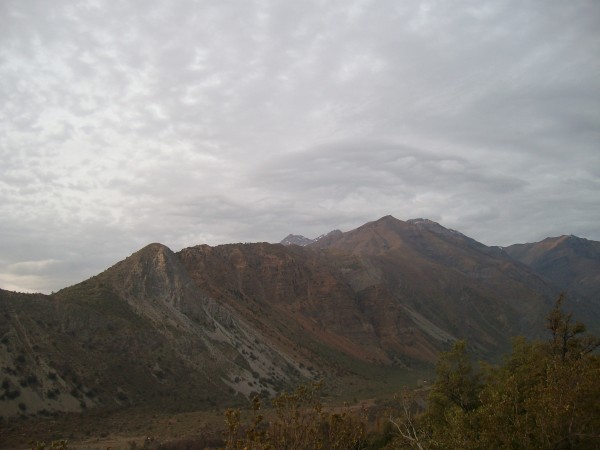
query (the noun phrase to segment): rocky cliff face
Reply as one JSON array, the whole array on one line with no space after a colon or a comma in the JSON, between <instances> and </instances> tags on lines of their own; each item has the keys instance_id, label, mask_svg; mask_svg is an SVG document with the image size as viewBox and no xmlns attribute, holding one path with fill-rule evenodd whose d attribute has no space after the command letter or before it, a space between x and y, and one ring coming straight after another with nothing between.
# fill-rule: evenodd
<instances>
[{"instance_id":1,"label":"rocky cliff face","mask_svg":"<svg viewBox=\"0 0 600 450\"><path fill-rule=\"evenodd\" d=\"M23 413L51 414L56 411L78 411L92 407L116 407L143 403L158 405L163 409L198 408L229 404L239 396L243 398L255 393L271 394L304 378L315 378L320 374L303 368L306 357L286 353L286 347L273 345L268 337L244 319L243 314L208 296L196 287L175 254L162 245L152 244L99 275L51 296L17 294L0 291L0 333L2 337L0 349L6 394L0 401L0 415L7 416Z\"/></svg>"},{"instance_id":2,"label":"rocky cliff face","mask_svg":"<svg viewBox=\"0 0 600 450\"><path fill-rule=\"evenodd\" d=\"M183 250L180 254L181 260L197 285L214 297L241 311L261 328L270 329L274 323L281 322L285 329L297 328L311 339L362 360L387 364L405 357L428 361L434 358L436 346L423 342L417 349L407 348L401 352L401 341L406 339L414 325L409 315L387 295L373 300L374 295L359 295L358 289L376 287L380 283L378 272L365 265L357 258L316 250L290 248L269 244L246 244L212 248L204 246ZM394 330L384 331L382 327L387 322ZM393 310L394 315L388 319L387 315Z\"/></svg>"}]
</instances>

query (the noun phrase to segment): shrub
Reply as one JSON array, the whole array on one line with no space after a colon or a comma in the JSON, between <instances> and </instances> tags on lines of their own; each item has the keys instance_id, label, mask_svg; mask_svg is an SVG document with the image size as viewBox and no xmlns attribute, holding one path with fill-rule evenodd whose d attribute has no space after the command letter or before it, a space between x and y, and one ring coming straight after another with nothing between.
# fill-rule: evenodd
<instances>
[{"instance_id":1,"label":"shrub","mask_svg":"<svg viewBox=\"0 0 600 450\"><path fill-rule=\"evenodd\" d=\"M516 338L513 343L513 351L499 367L485 366L479 377L471 366L464 343L459 341L452 351L442 355L438 364L437 377L432 389L426 413L417 419L408 413L395 422L399 437L396 445L417 448L458 448L465 449L500 448L597 448L600 426L600 385L597 381L600 370L600 356L593 351L600 345L600 339L585 333L585 327L580 323L573 323L570 315L560 310L564 297L560 296L547 318L547 328L552 336L547 342L529 342L522 338Z\"/></svg>"},{"instance_id":2,"label":"shrub","mask_svg":"<svg viewBox=\"0 0 600 450\"><path fill-rule=\"evenodd\" d=\"M320 398L322 382L300 386L295 392L279 394L272 402L276 412L276 419L270 424L264 423L264 417L260 414L261 404L259 396L252 399L253 418L250 424L242 425L239 409L228 409L225 414L226 421L225 450L253 449L257 450L278 449L284 450L293 449L336 449L343 450L364 448L366 443L364 421L346 408L338 413L324 411Z\"/></svg>"}]
</instances>

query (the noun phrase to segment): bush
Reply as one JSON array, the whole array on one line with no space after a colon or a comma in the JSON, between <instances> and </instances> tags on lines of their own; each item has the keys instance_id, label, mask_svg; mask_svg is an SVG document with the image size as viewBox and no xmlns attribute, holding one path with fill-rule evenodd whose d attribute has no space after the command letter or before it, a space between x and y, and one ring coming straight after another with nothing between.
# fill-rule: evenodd
<instances>
[{"instance_id":1,"label":"bush","mask_svg":"<svg viewBox=\"0 0 600 450\"><path fill-rule=\"evenodd\" d=\"M464 342L459 342L452 351L441 356L437 371L437 378L430 395L427 410L421 417L413 418L407 413L395 422L398 434L397 445L419 448L458 448L465 449L498 448L596 448L600 438L600 385L597 381L600 371L600 356L592 352L600 345L600 339L585 334L585 327L580 323L573 323L570 315L560 310L564 298L562 295L547 318L547 328L552 335L548 342L529 342L522 338L514 339L512 352L499 367L484 366L479 377L469 361Z\"/></svg>"},{"instance_id":2,"label":"bush","mask_svg":"<svg viewBox=\"0 0 600 450\"><path fill-rule=\"evenodd\" d=\"M257 450L276 449L286 450L291 449L337 449L342 450L366 448L365 422L346 408L340 413L326 412L320 400L321 382L308 385L303 385L293 392L280 394L272 402L276 412L276 418L271 424L266 424L260 412L261 404L259 397L253 397L253 419L250 424L242 425L239 409L228 409L225 414L226 419L225 450L253 449Z\"/></svg>"}]
</instances>

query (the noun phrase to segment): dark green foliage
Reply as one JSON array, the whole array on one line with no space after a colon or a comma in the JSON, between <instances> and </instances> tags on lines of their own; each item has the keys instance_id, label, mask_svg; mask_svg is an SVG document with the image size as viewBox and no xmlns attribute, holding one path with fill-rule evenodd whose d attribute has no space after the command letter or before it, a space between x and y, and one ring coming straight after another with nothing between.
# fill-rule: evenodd
<instances>
[{"instance_id":1,"label":"dark green foliage","mask_svg":"<svg viewBox=\"0 0 600 450\"><path fill-rule=\"evenodd\" d=\"M529 342L522 338L514 339L512 352L499 367L484 366L480 375L476 374L469 360L464 342L458 342L451 351L442 355L437 368L437 379L432 389L427 410L415 421L405 415L398 425L399 437L392 448L486 449L491 448L532 449L563 449L600 448L600 357L592 352L600 343L598 338L585 334L585 328L580 322L573 323L571 315L563 312L560 308L565 297L561 296L547 318L547 326L551 336L547 342Z\"/></svg>"},{"instance_id":2,"label":"dark green foliage","mask_svg":"<svg viewBox=\"0 0 600 450\"><path fill-rule=\"evenodd\" d=\"M480 406L479 393L481 389L480 376L475 373L467 351L466 341L458 341L449 352L442 354L436 368L436 379L429 397L429 404L426 419L431 442L442 441L455 448L466 447L468 441L472 439L470 433L462 432L476 426L474 411ZM417 439L416 431L413 431L413 439Z\"/></svg>"},{"instance_id":3,"label":"dark green foliage","mask_svg":"<svg viewBox=\"0 0 600 450\"><path fill-rule=\"evenodd\" d=\"M0 400L13 400L21 395L21 391L15 386L7 379L4 379L1 385L2 391L0 395Z\"/></svg>"},{"instance_id":4,"label":"dark green foliage","mask_svg":"<svg viewBox=\"0 0 600 450\"><path fill-rule=\"evenodd\" d=\"M478 394L480 387L479 375L475 373L467 351L467 346L465 341L457 341L449 352L442 354L438 362L436 369L436 381L433 388L430 400L432 408L445 408L451 406L459 408L464 412L470 411L476 408L479 404Z\"/></svg>"},{"instance_id":5,"label":"dark green foliage","mask_svg":"<svg viewBox=\"0 0 600 450\"><path fill-rule=\"evenodd\" d=\"M60 392L58 389L54 388L54 389L47 390L45 395L46 397L46 398L54 400L57 399L60 394Z\"/></svg>"},{"instance_id":6,"label":"dark green foliage","mask_svg":"<svg viewBox=\"0 0 600 450\"><path fill-rule=\"evenodd\" d=\"M563 362L577 360L596 349L600 344L600 338L590 335L584 334L586 330L585 325L580 322L572 323L572 313L565 313L561 310L562 304L565 299L565 295L561 294L556 303L555 307L547 317L547 323L546 327L550 332L552 336L548 349L552 356L559 359Z\"/></svg>"},{"instance_id":7,"label":"dark green foliage","mask_svg":"<svg viewBox=\"0 0 600 450\"><path fill-rule=\"evenodd\" d=\"M16 389L8 391L5 394L7 398L11 400L16 398L20 396L21 393L19 389Z\"/></svg>"}]
</instances>

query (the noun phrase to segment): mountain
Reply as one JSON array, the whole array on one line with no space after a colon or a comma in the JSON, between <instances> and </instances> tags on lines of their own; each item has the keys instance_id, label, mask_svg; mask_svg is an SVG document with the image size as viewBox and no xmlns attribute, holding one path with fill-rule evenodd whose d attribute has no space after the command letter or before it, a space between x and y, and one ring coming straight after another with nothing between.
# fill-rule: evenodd
<instances>
[{"instance_id":1,"label":"mountain","mask_svg":"<svg viewBox=\"0 0 600 450\"><path fill-rule=\"evenodd\" d=\"M201 408L230 404L238 395L247 396L254 392L272 393L312 374L298 365L305 359L287 354L263 342L261 333L244 321L243 317L203 294L194 284L176 255L164 245L151 244L97 276L50 296L18 294L0 290L0 352L4 392L0 393L0 415L7 416L23 413L51 414L56 411L80 411L94 407L112 408L141 404L158 407L162 410Z\"/></svg>"},{"instance_id":2,"label":"mountain","mask_svg":"<svg viewBox=\"0 0 600 450\"><path fill-rule=\"evenodd\" d=\"M379 291L384 290L412 312L418 312L438 327L458 338L466 338L475 345L488 350L502 348L508 335L525 333L529 334L541 332L544 313L550 306L556 291L529 268L515 261L497 247L488 247L455 231L449 230L434 222L421 220L405 222L387 216L341 235L334 240L313 244L320 248L355 255L372 266L380 275Z\"/></svg>"},{"instance_id":3,"label":"mountain","mask_svg":"<svg viewBox=\"0 0 600 450\"><path fill-rule=\"evenodd\" d=\"M517 244L503 248L510 256L527 265L546 278L571 294L582 296L594 302L600 303L600 242L590 240L570 235L557 237L551 237L535 243Z\"/></svg>"},{"instance_id":4,"label":"mountain","mask_svg":"<svg viewBox=\"0 0 600 450\"><path fill-rule=\"evenodd\" d=\"M307 238L301 235L298 235L290 234L284 238L280 243L280 244L288 246L289 245L294 245L305 246L310 244L314 242L314 240L312 239Z\"/></svg>"},{"instance_id":5,"label":"mountain","mask_svg":"<svg viewBox=\"0 0 600 450\"><path fill-rule=\"evenodd\" d=\"M328 233L321 235L316 238L312 239L307 238L301 235L288 234L283 240L279 243L286 246L291 245L307 246L308 245L313 244L319 241L327 241L336 237L342 234L342 232L336 229Z\"/></svg>"},{"instance_id":6,"label":"mountain","mask_svg":"<svg viewBox=\"0 0 600 450\"><path fill-rule=\"evenodd\" d=\"M510 347L510 337L519 333L535 338L543 333L544 318L562 288L499 247L488 247L464 235L426 219L403 221L387 216L347 232L336 230L303 246L262 243L188 247L176 253L161 244L151 244L90 279L50 295L14 293L0 290L0 368L3 379L0 395L0 413L4 416L135 406L165 410L210 408L234 403L256 392L267 396L307 379L345 380L352 376L377 385L376 373L383 369L398 376L433 365L439 352L458 339L465 339L480 358L495 358ZM589 258L573 252L569 265L588 267ZM589 301L572 302L575 311L589 311Z\"/></svg>"}]
</instances>

